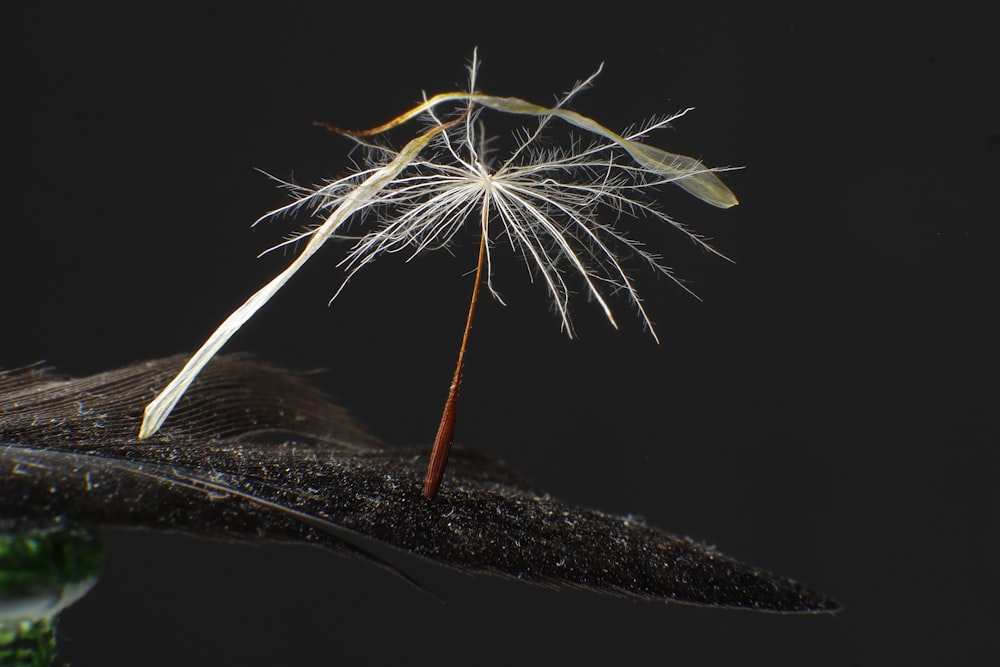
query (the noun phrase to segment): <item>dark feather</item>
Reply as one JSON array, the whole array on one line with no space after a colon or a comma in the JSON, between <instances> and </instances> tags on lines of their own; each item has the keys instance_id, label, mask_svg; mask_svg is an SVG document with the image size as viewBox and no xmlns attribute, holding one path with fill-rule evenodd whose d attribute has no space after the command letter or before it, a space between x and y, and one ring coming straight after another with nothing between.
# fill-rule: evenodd
<instances>
[{"instance_id":1,"label":"dark feather","mask_svg":"<svg viewBox=\"0 0 1000 667\"><path fill-rule=\"evenodd\" d=\"M155 439L141 442L136 438L144 406L178 371L184 357L151 361L81 379L64 378L38 366L0 374L0 515L8 517L65 516L86 524L156 528L231 540L311 543L345 554L370 556L358 545L368 538L467 572L507 576L539 584L580 587L611 594L713 606L783 612L834 612L837 603L796 583L729 558L701 543L668 534L630 519L567 505L550 497L501 463L467 450L455 449L441 494L434 502L421 498L426 451L383 445L301 378L285 371L233 356L215 359L200 376Z\"/></svg>"}]
</instances>

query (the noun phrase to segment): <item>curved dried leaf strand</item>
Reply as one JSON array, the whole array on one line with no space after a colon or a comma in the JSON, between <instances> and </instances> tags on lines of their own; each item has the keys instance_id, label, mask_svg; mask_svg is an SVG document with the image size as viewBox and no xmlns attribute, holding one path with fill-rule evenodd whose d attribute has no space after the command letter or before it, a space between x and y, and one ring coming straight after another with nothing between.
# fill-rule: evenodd
<instances>
[{"instance_id":1,"label":"curved dried leaf strand","mask_svg":"<svg viewBox=\"0 0 1000 667\"><path fill-rule=\"evenodd\" d=\"M642 166L670 178L673 183L704 202L720 208L729 208L739 203L735 195L715 174L713 170L694 158L669 152L640 142L629 140L589 117L568 109L557 107L544 107L516 97L495 96L476 93L447 92L435 95L386 123L367 130L356 131L346 130L322 123L325 128L353 137L370 136L385 132L402 124L444 102L459 101L469 101L497 111L522 115L555 116L579 128L603 137L620 146Z\"/></svg>"},{"instance_id":2,"label":"curved dried leaf strand","mask_svg":"<svg viewBox=\"0 0 1000 667\"><path fill-rule=\"evenodd\" d=\"M433 137L460 120L456 120L433 127L409 142L392 161L373 173L345 197L326 220L313 234L308 244L291 264L252 296L224 320L195 353L178 374L146 407L138 438L145 439L157 432L190 385L204 367L233 335L280 289L353 213L368 205L379 191L386 187L405 167L413 161Z\"/></svg>"}]
</instances>

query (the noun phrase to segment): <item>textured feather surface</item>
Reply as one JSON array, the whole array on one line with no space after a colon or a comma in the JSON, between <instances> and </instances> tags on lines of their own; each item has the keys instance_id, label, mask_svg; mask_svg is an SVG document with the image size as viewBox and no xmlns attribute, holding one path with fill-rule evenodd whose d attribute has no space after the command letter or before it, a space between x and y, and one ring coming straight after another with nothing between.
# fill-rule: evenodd
<instances>
[{"instance_id":1,"label":"textured feather surface","mask_svg":"<svg viewBox=\"0 0 1000 667\"><path fill-rule=\"evenodd\" d=\"M232 356L213 359L155 439L139 441L135 436L145 403L176 373L186 357L151 361L81 379L63 378L40 366L0 374L0 514L10 517L66 515L85 523L172 530L231 540L312 543L341 553L368 556L357 542L371 539L467 572L500 575L545 585L580 587L604 593L694 604L784 612L835 611L837 603L796 583L729 558L701 543L669 534L635 520L571 506L550 497L503 464L465 449L453 452L452 473L435 502L420 497L425 451L383 445L301 378L279 369Z\"/></svg>"}]
</instances>

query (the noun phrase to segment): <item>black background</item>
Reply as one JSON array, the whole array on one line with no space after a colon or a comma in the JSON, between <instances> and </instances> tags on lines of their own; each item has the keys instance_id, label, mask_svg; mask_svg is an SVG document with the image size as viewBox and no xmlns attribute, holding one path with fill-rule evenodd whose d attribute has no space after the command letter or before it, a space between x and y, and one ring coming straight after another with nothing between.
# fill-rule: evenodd
<instances>
[{"instance_id":1,"label":"black background","mask_svg":"<svg viewBox=\"0 0 1000 667\"><path fill-rule=\"evenodd\" d=\"M530 285L519 259L499 253L497 280L509 307L484 300L472 334L457 442L501 458L568 502L642 517L655 526L715 543L726 554L802 580L846 605L837 617L785 617L626 601L454 573L395 553L393 559L447 600L443 605L374 567L309 549L222 545L176 536L107 532L107 570L94 592L63 615L61 650L74 665L119 664L536 664L973 664L996 656L998 472L996 325L1000 116L996 11L983 4L898 3L894 10L838 3L811 10L784 3L614 4L599 9L448 3L391 8L378 3L104 7L40 4L16 16L17 49L4 64L7 148L2 245L2 366L45 360L77 376L195 348L223 317L290 259L254 256L296 227L290 220L250 230L249 222L287 200L256 168L311 183L344 170L349 142L311 126L314 118L358 128L389 119L420 98L465 82L464 64L479 45L482 89L546 103L605 61L605 72L574 107L615 128L692 105L698 108L656 142L667 149L746 169L725 176L742 206L721 212L672 189L663 192L663 207L713 239L735 264L700 253L677 235L650 225L629 228L663 254L704 300L700 303L647 272L638 281L663 342L656 346L621 301L617 331L582 297L574 309L580 340L565 339L539 285ZM367 269L330 308L344 245L326 247L227 347L297 369L326 369L315 381L389 443L431 442L457 349L476 257L473 235L452 249L403 264L392 256Z\"/></svg>"}]
</instances>

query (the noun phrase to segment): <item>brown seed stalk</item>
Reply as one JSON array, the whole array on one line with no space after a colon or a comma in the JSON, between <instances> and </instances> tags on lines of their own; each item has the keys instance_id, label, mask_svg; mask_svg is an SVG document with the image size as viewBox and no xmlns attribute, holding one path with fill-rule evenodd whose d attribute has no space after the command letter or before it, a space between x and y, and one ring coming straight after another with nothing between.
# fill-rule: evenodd
<instances>
[{"instance_id":1,"label":"brown seed stalk","mask_svg":"<svg viewBox=\"0 0 1000 667\"><path fill-rule=\"evenodd\" d=\"M429 500L434 499L439 491L452 445L456 422L457 402L463 371L465 354L479 292L484 264L486 245L486 223L488 212L488 197L482 206L482 227L475 281L457 363L435 440L432 449L424 483L423 496Z\"/></svg>"}]
</instances>

